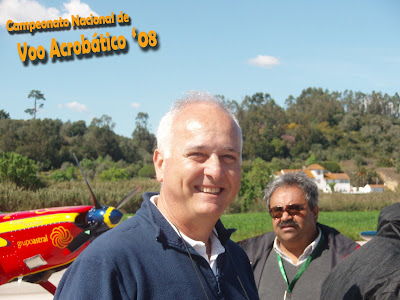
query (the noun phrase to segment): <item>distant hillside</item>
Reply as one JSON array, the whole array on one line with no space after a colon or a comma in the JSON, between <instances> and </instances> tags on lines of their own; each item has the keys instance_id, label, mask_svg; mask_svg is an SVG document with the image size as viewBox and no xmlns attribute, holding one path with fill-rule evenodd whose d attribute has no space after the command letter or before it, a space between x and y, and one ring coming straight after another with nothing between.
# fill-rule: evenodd
<instances>
[{"instance_id":1,"label":"distant hillside","mask_svg":"<svg viewBox=\"0 0 400 300\"><path fill-rule=\"evenodd\" d=\"M365 168L368 169L375 169L377 173L390 190L395 191L399 187L400 179L400 174L396 172L396 168L392 167L376 167L376 160L372 159L365 159L366 163ZM342 170L349 175L350 175L359 170L359 168L354 160L345 160L340 163Z\"/></svg>"},{"instance_id":2,"label":"distant hillside","mask_svg":"<svg viewBox=\"0 0 400 300\"><path fill-rule=\"evenodd\" d=\"M396 190L396 188L400 188L399 184L400 182L400 174L398 174L394 168L386 168L382 167L376 169L377 173L378 173L387 185L390 190Z\"/></svg>"}]
</instances>

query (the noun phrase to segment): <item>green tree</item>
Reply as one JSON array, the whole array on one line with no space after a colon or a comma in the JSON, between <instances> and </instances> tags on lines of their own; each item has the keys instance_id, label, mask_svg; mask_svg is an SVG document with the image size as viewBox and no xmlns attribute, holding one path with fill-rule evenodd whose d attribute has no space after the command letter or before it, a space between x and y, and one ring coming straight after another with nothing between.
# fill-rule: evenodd
<instances>
[{"instance_id":1,"label":"green tree","mask_svg":"<svg viewBox=\"0 0 400 300\"><path fill-rule=\"evenodd\" d=\"M321 88L309 88L302 91L301 95L295 99L291 96L286 101L287 107L287 114L290 121L298 124L302 124L327 122L332 126L337 124L340 120L344 113L343 107L338 99L339 95L338 93L329 93L327 89L325 91Z\"/></svg>"},{"instance_id":2,"label":"green tree","mask_svg":"<svg viewBox=\"0 0 400 300\"><path fill-rule=\"evenodd\" d=\"M119 141L119 148L121 149L123 158L126 162L130 163L134 163L140 161L141 157L138 150L138 146L135 144L133 140L125 137L120 136L118 137Z\"/></svg>"},{"instance_id":3,"label":"green tree","mask_svg":"<svg viewBox=\"0 0 400 300\"><path fill-rule=\"evenodd\" d=\"M1 109L0 112L0 119L10 119L10 117L9 113L8 113L3 109Z\"/></svg>"},{"instance_id":4,"label":"green tree","mask_svg":"<svg viewBox=\"0 0 400 300\"><path fill-rule=\"evenodd\" d=\"M87 158L97 159L99 156L103 156L110 155L114 161L119 161L122 157L122 152L119 146L118 136L113 132L112 128L114 128L115 124L109 116L103 115L100 119L94 118L91 123L83 137L83 152Z\"/></svg>"},{"instance_id":5,"label":"green tree","mask_svg":"<svg viewBox=\"0 0 400 300\"><path fill-rule=\"evenodd\" d=\"M19 153L32 159L39 163L39 167L43 170L47 170L53 167L57 168L61 166L62 162L59 156L59 149L61 148L62 142L59 132L62 125L62 120L55 120L44 118L46 119L31 120L25 121L23 126L18 130L18 144L15 152Z\"/></svg>"},{"instance_id":6,"label":"green tree","mask_svg":"<svg viewBox=\"0 0 400 300\"><path fill-rule=\"evenodd\" d=\"M310 153L312 154L307 158L306 162L306 166L308 166L312 164L316 163L317 159L315 154L314 153Z\"/></svg>"},{"instance_id":7,"label":"green tree","mask_svg":"<svg viewBox=\"0 0 400 300\"><path fill-rule=\"evenodd\" d=\"M236 108L236 115L242 128L243 138L243 158L252 160L259 157L266 161L270 161L274 156L284 156L289 154L285 143L280 143L281 135L284 134L284 126L286 119L284 110L276 104L269 94L265 93L257 93L252 96L246 96L239 108ZM230 102L231 107L234 102Z\"/></svg>"},{"instance_id":8,"label":"green tree","mask_svg":"<svg viewBox=\"0 0 400 300\"><path fill-rule=\"evenodd\" d=\"M339 127L343 130L348 132L351 131L357 131L360 129L360 125L361 117L360 113L356 111L351 111L344 116L339 124Z\"/></svg>"},{"instance_id":9,"label":"green tree","mask_svg":"<svg viewBox=\"0 0 400 300\"><path fill-rule=\"evenodd\" d=\"M147 113L139 112L136 118L136 127L134 130L132 134L133 142L134 140L135 145L137 145L139 149L144 149L147 153L152 153L156 145L156 139L154 135L155 134L150 133L148 126L148 119L149 117Z\"/></svg>"},{"instance_id":10,"label":"green tree","mask_svg":"<svg viewBox=\"0 0 400 300\"><path fill-rule=\"evenodd\" d=\"M70 137L82 136L86 133L87 129L85 121L81 121L83 120L72 123L69 121L65 122L63 125L62 132L63 130L63 135Z\"/></svg>"},{"instance_id":11,"label":"green tree","mask_svg":"<svg viewBox=\"0 0 400 300\"><path fill-rule=\"evenodd\" d=\"M25 189L30 189L35 190L41 187L42 183L40 179L37 175L38 169L34 161L25 156L19 154L14 152L4 152L0 158L0 179L3 181L8 181L14 183L17 187L21 187Z\"/></svg>"},{"instance_id":12,"label":"green tree","mask_svg":"<svg viewBox=\"0 0 400 300\"><path fill-rule=\"evenodd\" d=\"M241 188L239 192L239 199L241 207L241 211L245 212L252 208L255 202L263 197L263 191L271 180L272 170L268 167L268 163L260 158L256 158L252 163L250 168L247 172L243 172L241 183Z\"/></svg>"},{"instance_id":13,"label":"green tree","mask_svg":"<svg viewBox=\"0 0 400 300\"><path fill-rule=\"evenodd\" d=\"M42 102L37 108L37 102L41 100L41 101L45 101L44 94L38 90L31 90L28 96L28 98L34 98L34 106L35 107L26 109L25 112L33 116L34 119L36 119L36 114L38 110L38 108L42 108L44 104Z\"/></svg>"},{"instance_id":14,"label":"green tree","mask_svg":"<svg viewBox=\"0 0 400 300\"><path fill-rule=\"evenodd\" d=\"M100 117L102 118L93 118L91 122L90 126L96 126L101 128L113 130L115 127L115 122L113 122L111 117L107 115L104 114Z\"/></svg>"}]
</instances>

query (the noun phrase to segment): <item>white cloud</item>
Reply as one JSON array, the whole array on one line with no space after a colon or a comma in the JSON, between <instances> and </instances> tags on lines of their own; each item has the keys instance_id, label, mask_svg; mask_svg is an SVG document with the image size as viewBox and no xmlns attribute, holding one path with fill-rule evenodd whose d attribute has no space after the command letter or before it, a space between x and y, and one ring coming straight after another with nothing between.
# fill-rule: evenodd
<instances>
[{"instance_id":1,"label":"white cloud","mask_svg":"<svg viewBox=\"0 0 400 300\"><path fill-rule=\"evenodd\" d=\"M98 16L86 3L83 3L79 0L69 0L69 2L63 3L63 7L62 11L54 7L46 7L34 0L2 0L0 3L0 26L5 26L8 20L12 20L17 23L22 22L34 21L53 20L58 19L60 16L71 21L71 15L79 14L80 17L87 17L91 14Z\"/></svg>"},{"instance_id":2,"label":"white cloud","mask_svg":"<svg viewBox=\"0 0 400 300\"><path fill-rule=\"evenodd\" d=\"M63 15L64 19L65 18L71 19L71 15L77 15L77 14L81 17L89 17L91 13L94 17L99 15L91 9L88 4L84 3L83 2L82 4L80 0L69 0L71 1L67 3L63 3L64 8L65 12Z\"/></svg>"},{"instance_id":3,"label":"white cloud","mask_svg":"<svg viewBox=\"0 0 400 300\"><path fill-rule=\"evenodd\" d=\"M265 68L271 68L280 64L280 63L279 59L271 56L258 55L257 57L249 59L248 62L249 64Z\"/></svg>"},{"instance_id":4,"label":"white cloud","mask_svg":"<svg viewBox=\"0 0 400 300\"><path fill-rule=\"evenodd\" d=\"M78 103L79 102L74 101L69 103L64 104L60 104L57 106L61 109L65 107L70 110L72 111L84 113L88 113L89 111L88 107L86 105Z\"/></svg>"},{"instance_id":5,"label":"white cloud","mask_svg":"<svg viewBox=\"0 0 400 300\"><path fill-rule=\"evenodd\" d=\"M139 108L140 107L140 103L136 102L132 102L130 105L131 108Z\"/></svg>"}]
</instances>

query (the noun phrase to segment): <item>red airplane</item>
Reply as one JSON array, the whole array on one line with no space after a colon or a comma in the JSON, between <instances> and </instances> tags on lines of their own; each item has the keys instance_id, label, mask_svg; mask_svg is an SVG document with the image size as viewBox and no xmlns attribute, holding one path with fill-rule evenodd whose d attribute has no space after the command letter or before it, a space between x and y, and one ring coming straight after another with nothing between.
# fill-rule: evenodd
<instances>
[{"instance_id":1,"label":"red airplane","mask_svg":"<svg viewBox=\"0 0 400 300\"><path fill-rule=\"evenodd\" d=\"M114 207L101 206L94 195L78 162L75 158L89 189L95 206L79 206L50 208L4 214L0 214L0 285L17 280L39 284L51 293L55 293L56 287L47 280L54 272L67 268L88 245L91 241L102 233L114 227L121 221L123 214L118 210L139 191L141 187L137 187L131 191Z\"/></svg>"}]
</instances>

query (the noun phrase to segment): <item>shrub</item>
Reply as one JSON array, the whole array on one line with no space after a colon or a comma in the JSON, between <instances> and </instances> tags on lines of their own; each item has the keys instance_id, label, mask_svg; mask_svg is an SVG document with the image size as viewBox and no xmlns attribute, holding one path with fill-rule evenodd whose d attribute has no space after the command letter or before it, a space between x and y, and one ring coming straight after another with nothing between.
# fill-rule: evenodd
<instances>
[{"instance_id":1,"label":"shrub","mask_svg":"<svg viewBox=\"0 0 400 300\"><path fill-rule=\"evenodd\" d=\"M242 174L241 188L239 192L239 196L238 203L240 203L241 208L241 212L245 212L253 208L254 204L259 200L263 198L263 191L271 179L272 172L268 167L268 163L260 158L256 158L251 165L251 169L246 173Z\"/></svg>"},{"instance_id":2,"label":"shrub","mask_svg":"<svg viewBox=\"0 0 400 300\"><path fill-rule=\"evenodd\" d=\"M69 162L63 162L61 166L60 170L65 172L66 170L67 172L67 169L74 166L75 165Z\"/></svg>"},{"instance_id":3,"label":"shrub","mask_svg":"<svg viewBox=\"0 0 400 300\"><path fill-rule=\"evenodd\" d=\"M127 166L127 169L129 173L131 178L137 177L138 175L139 170L141 169L141 165L140 164L136 164L132 163Z\"/></svg>"},{"instance_id":4,"label":"shrub","mask_svg":"<svg viewBox=\"0 0 400 300\"><path fill-rule=\"evenodd\" d=\"M14 152L4 152L0 159L0 177L2 181L8 181L14 183L17 187L21 187L25 189L30 189L35 190L44 185L37 174L39 170L34 161L25 156L23 156Z\"/></svg>"},{"instance_id":5,"label":"shrub","mask_svg":"<svg viewBox=\"0 0 400 300\"><path fill-rule=\"evenodd\" d=\"M280 171L282 169L288 169L291 163L290 158L278 158L274 157L268 165L269 169L271 169L272 172Z\"/></svg>"},{"instance_id":6,"label":"shrub","mask_svg":"<svg viewBox=\"0 0 400 300\"><path fill-rule=\"evenodd\" d=\"M336 183L332 182L328 184L332 193L333 192L335 191L334 186L335 188Z\"/></svg>"},{"instance_id":7,"label":"shrub","mask_svg":"<svg viewBox=\"0 0 400 300\"><path fill-rule=\"evenodd\" d=\"M94 163L91 159L85 158L84 157L80 163L81 167L85 169L92 170L94 169Z\"/></svg>"},{"instance_id":8,"label":"shrub","mask_svg":"<svg viewBox=\"0 0 400 300\"><path fill-rule=\"evenodd\" d=\"M156 174L155 173L155 169L153 164L146 164L138 171L138 175L139 177L150 178L154 178Z\"/></svg>"},{"instance_id":9,"label":"shrub","mask_svg":"<svg viewBox=\"0 0 400 300\"><path fill-rule=\"evenodd\" d=\"M316 162L325 168L327 170L333 173L341 173L342 171L340 166L337 162L333 161L323 161L319 162Z\"/></svg>"},{"instance_id":10,"label":"shrub","mask_svg":"<svg viewBox=\"0 0 400 300\"><path fill-rule=\"evenodd\" d=\"M55 172L51 174L50 179L51 179L57 182L67 181L69 180L66 174L67 173L61 170L56 170Z\"/></svg>"},{"instance_id":11,"label":"shrub","mask_svg":"<svg viewBox=\"0 0 400 300\"><path fill-rule=\"evenodd\" d=\"M67 176L70 179L68 180L75 179L76 179L75 170L77 170L77 167L71 166L67 168L65 172Z\"/></svg>"},{"instance_id":12,"label":"shrub","mask_svg":"<svg viewBox=\"0 0 400 300\"><path fill-rule=\"evenodd\" d=\"M129 174L127 170L125 169L112 167L112 168L109 169L104 171L99 175L99 179L105 181L119 181L125 179L129 179Z\"/></svg>"},{"instance_id":13,"label":"shrub","mask_svg":"<svg viewBox=\"0 0 400 300\"><path fill-rule=\"evenodd\" d=\"M65 181L69 181L76 178L75 173L75 167L71 165L64 170L63 169L57 170L50 176L50 179L54 180L58 182Z\"/></svg>"}]
</instances>

